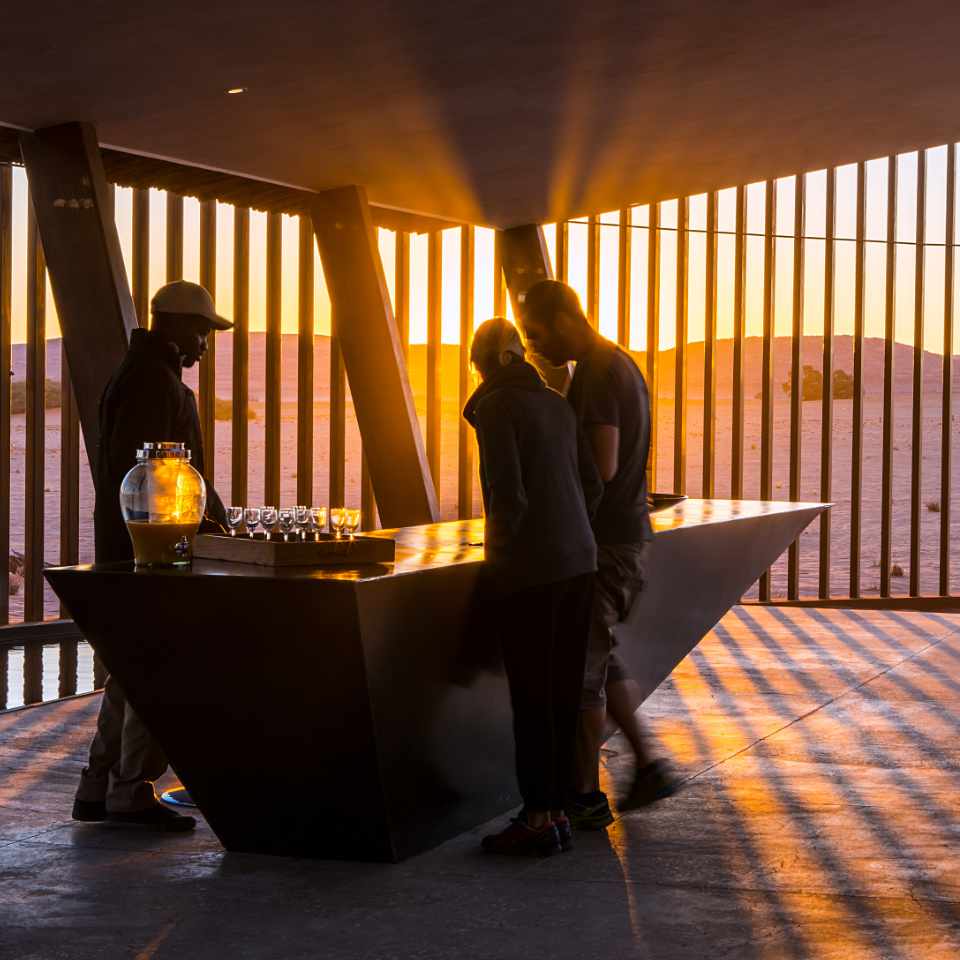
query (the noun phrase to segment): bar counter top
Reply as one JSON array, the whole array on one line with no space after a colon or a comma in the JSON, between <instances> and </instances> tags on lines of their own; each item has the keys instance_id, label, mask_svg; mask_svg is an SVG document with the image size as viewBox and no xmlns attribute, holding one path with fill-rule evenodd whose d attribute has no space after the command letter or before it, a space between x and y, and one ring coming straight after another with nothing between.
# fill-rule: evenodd
<instances>
[{"instance_id":1,"label":"bar counter top","mask_svg":"<svg viewBox=\"0 0 960 960\"><path fill-rule=\"evenodd\" d=\"M132 563L79 565L72 570L163 576L228 576L263 579L302 579L365 582L425 572L454 565L475 564L483 561L484 520L480 518L466 521L453 521L372 532L363 535L395 539L397 547L395 563L357 567L270 567L242 563L197 559L189 567L136 570ZM826 504L782 501L690 499L650 513L655 536L668 535L679 530L807 510L823 510Z\"/></svg>"}]
</instances>

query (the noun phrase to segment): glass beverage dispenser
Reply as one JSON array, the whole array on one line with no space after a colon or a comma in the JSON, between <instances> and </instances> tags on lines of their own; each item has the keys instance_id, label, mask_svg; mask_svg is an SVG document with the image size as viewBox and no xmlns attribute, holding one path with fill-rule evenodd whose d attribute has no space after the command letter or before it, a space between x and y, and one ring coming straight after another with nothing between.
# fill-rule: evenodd
<instances>
[{"instance_id":1,"label":"glass beverage dispenser","mask_svg":"<svg viewBox=\"0 0 960 960\"><path fill-rule=\"evenodd\" d=\"M191 453L182 443L166 442L143 443L136 455L137 463L125 476L120 489L120 505L132 542L137 566L170 566L190 563L193 541L203 516L206 504L206 492L204 479L190 464Z\"/></svg>"}]
</instances>

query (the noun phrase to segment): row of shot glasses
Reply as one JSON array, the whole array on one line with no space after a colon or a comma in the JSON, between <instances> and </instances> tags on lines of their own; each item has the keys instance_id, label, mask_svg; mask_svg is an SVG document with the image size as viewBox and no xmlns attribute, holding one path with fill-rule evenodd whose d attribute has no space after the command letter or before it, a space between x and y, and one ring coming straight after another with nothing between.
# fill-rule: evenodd
<instances>
[{"instance_id":1,"label":"row of shot glasses","mask_svg":"<svg viewBox=\"0 0 960 960\"><path fill-rule=\"evenodd\" d=\"M297 506L278 508L272 506L254 507L232 506L226 508L226 518L231 536L236 536L243 527L249 537L253 539L258 526L263 529L269 541L275 532L281 534L284 541L289 541L292 533L297 540L304 541L310 539L319 540L322 533L326 532L328 521L328 507ZM337 539L342 538L345 532L351 539L359 528L361 514L358 508L335 507L329 509L329 526Z\"/></svg>"}]
</instances>

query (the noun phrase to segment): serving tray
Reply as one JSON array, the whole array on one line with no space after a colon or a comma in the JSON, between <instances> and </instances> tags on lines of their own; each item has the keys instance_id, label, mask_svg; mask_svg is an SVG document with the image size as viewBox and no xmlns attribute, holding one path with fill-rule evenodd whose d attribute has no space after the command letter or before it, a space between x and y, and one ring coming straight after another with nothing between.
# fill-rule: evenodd
<instances>
[{"instance_id":1,"label":"serving tray","mask_svg":"<svg viewBox=\"0 0 960 960\"><path fill-rule=\"evenodd\" d=\"M268 541L262 532L252 538L247 535L232 536L216 534L203 534L195 537L192 555L196 558L270 566L346 566L351 567L393 562L395 558L395 541L385 538L359 536L337 539L332 534L320 534L318 539L284 541L282 537L275 535Z\"/></svg>"}]
</instances>

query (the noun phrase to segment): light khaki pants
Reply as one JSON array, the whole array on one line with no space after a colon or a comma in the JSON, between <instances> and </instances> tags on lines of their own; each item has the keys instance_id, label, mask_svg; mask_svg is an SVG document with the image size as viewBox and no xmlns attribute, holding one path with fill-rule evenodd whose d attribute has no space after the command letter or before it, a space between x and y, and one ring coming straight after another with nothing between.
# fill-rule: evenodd
<instances>
[{"instance_id":1,"label":"light khaki pants","mask_svg":"<svg viewBox=\"0 0 960 960\"><path fill-rule=\"evenodd\" d=\"M127 702L119 684L109 676L106 681L97 723L97 730L91 746L88 764L83 770L76 796L78 800L92 802L105 801L108 812L128 812L148 808L156 802L153 783L167 770L167 760L162 750Z\"/></svg>"}]
</instances>

